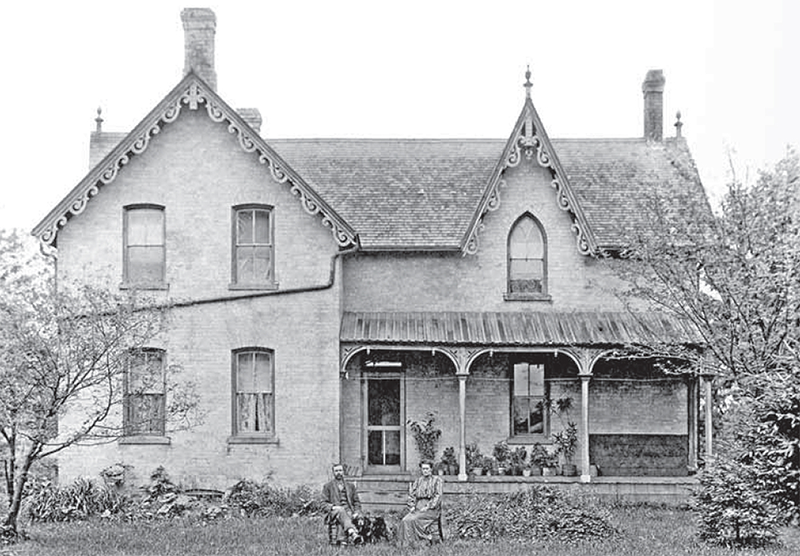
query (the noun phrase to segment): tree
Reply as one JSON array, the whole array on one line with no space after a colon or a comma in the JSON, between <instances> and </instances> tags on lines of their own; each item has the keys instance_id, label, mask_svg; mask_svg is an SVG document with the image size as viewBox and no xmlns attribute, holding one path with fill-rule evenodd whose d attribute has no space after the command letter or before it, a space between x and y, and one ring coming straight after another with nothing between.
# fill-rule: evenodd
<instances>
[{"instance_id":1,"label":"tree","mask_svg":"<svg viewBox=\"0 0 800 556\"><path fill-rule=\"evenodd\" d=\"M648 225L638 230L626 253L626 261L615 257L608 260L629 286L623 294L627 300L645 300L650 307L690 320L705 340L705 354L684 352L678 355L692 359L696 367L716 373L716 406L722 418L720 426L729 428L730 451L726 454L748 468L748 474L759 478L758 491L789 513L798 514L800 487L800 430L800 401L798 353L800 349L800 158L795 150L788 148L786 156L773 167L760 172L754 183L743 182L733 173L717 215L712 212L706 201L689 192L665 194L657 191L640 209ZM675 166L680 169L682 161L675 159Z\"/></svg>"},{"instance_id":2,"label":"tree","mask_svg":"<svg viewBox=\"0 0 800 556\"><path fill-rule=\"evenodd\" d=\"M159 341L168 323L168 308L146 304L134 294L123 297L92 287L70 288L62 284L57 292L53 286L52 273L41 257L27 249L19 234L0 232L0 439L2 443L9 508L3 527L3 536L16 537L19 512L25 486L34 464L73 445L110 442L127 433L121 409L132 398L145 392L152 384L140 380L133 388L127 375L137 354ZM196 398L191 384L175 382L172 376L177 369L172 366L164 379L166 431L190 427L195 417Z\"/></svg>"}]
</instances>

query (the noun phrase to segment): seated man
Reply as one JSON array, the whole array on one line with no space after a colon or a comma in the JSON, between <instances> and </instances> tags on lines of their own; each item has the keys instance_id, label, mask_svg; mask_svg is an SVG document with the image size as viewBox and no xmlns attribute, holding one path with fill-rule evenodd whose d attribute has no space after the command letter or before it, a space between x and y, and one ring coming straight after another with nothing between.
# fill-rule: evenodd
<instances>
[{"instance_id":1,"label":"seated man","mask_svg":"<svg viewBox=\"0 0 800 556\"><path fill-rule=\"evenodd\" d=\"M421 540L432 542L434 537L428 530L432 525L437 523L440 518L441 510L441 498L443 490L443 482L441 478L432 475L432 462L424 460L420 464L422 476L410 484L409 491L408 504L409 512L402 520L398 526L397 533L397 541L399 546L412 545Z\"/></svg>"},{"instance_id":2,"label":"seated man","mask_svg":"<svg viewBox=\"0 0 800 556\"><path fill-rule=\"evenodd\" d=\"M361 506L355 484L344 480L344 468L342 464L335 464L332 468L334 479L324 485L322 492L323 502L327 511L325 524L335 522L345 531L351 544L358 544L362 541L353 523L352 519L360 514ZM332 543L336 542L331 538Z\"/></svg>"}]
</instances>

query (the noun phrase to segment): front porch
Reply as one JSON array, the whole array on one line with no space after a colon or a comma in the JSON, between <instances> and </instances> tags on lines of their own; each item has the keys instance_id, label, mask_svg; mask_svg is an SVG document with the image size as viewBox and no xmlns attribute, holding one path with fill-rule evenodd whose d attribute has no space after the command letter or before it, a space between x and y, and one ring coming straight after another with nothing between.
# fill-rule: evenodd
<instances>
[{"instance_id":1,"label":"front porch","mask_svg":"<svg viewBox=\"0 0 800 556\"><path fill-rule=\"evenodd\" d=\"M342 342L340 430L340 460L368 479L369 492L402 493L421 456L407 424L432 415L441 434L434 459L438 462L445 447L455 451L458 475L446 477L453 493L484 484L497 488L518 488L528 483L579 484L590 492L615 497L680 498L692 480L700 455L700 377L679 367L685 363L667 359L618 356L623 345L659 338L686 344L691 337L672 322L650 317L648 321L615 314L443 314L413 313L405 314L344 314L340 338ZM471 476L470 446L477 446L484 455L491 456L497 442L531 452L537 445L552 454L557 451L556 437L570 425L576 436L573 455L561 455L562 463L575 463L578 477ZM711 455L710 426L706 426L705 454ZM566 413L556 409L561 401L569 401ZM706 380L706 393L710 392L710 380Z\"/></svg>"},{"instance_id":2,"label":"front porch","mask_svg":"<svg viewBox=\"0 0 800 556\"><path fill-rule=\"evenodd\" d=\"M444 476L444 505L459 496L471 494L507 493L525 489L535 485L546 485L553 488L566 489L610 502L642 502L681 505L688 503L691 490L697 483L696 477L593 477L590 483L581 482L580 477L552 476L525 477L519 476L492 476L470 477L468 481L459 481L456 476ZM415 478L410 474L364 476L352 478L358 486L360 497L364 511L375 512L402 511L405 507L409 483Z\"/></svg>"}]
</instances>

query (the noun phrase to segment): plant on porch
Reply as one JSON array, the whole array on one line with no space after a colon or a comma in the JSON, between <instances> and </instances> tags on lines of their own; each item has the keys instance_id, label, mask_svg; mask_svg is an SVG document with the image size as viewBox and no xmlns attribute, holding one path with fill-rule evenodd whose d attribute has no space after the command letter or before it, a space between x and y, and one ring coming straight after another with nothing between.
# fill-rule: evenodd
<instances>
[{"instance_id":1,"label":"plant on porch","mask_svg":"<svg viewBox=\"0 0 800 556\"><path fill-rule=\"evenodd\" d=\"M434 426L435 418L432 412L428 414L426 419L415 420L409 419L407 425L411 431L416 443L421 459L433 462L437 453L436 445L441 435L442 430Z\"/></svg>"},{"instance_id":2,"label":"plant on porch","mask_svg":"<svg viewBox=\"0 0 800 556\"><path fill-rule=\"evenodd\" d=\"M511 451L506 441L502 440L494 445L493 452L493 456L497 464L498 474L504 474L510 470L511 460Z\"/></svg>"},{"instance_id":3,"label":"plant on porch","mask_svg":"<svg viewBox=\"0 0 800 556\"><path fill-rule=\"evenodd\" d=\"M554 440L557 446L557 453L563 456L563 475L574 476L577 471L573 460L578 440L577 428L576 423L569 421L564 429L553 435Z\"/></svg>"},{"instance_id":4,"label":"plant on porch","mask_svg":"<svg viewBox=\"0 0 800 556\"><path fill-rule=\"evenodd\" d=\"M466 445L465 448L466 464L469 472L475 474L479 470L481 475L483 470L482 468L483 456L477 443L473 442Z\"/></svg>"},{"instance_id":5,"label":"plant on porch","mask_svg":"<svg viewBox=\"0 0 800 556\"><path fill-rule=\"evenodd\" d=\"M443 452L440 462L441 467L445 469L447 474L454 475L458 473L458 462L454 447L449 445Z\"/></svg>"}]
</instances>

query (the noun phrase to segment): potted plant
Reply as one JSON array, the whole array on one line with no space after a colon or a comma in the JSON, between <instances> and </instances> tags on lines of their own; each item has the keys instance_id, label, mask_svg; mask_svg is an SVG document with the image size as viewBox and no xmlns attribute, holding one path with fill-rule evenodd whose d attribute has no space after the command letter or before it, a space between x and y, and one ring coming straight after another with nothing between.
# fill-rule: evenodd
<instances>
[{"instance_id":1,"label":"potted plant","mask_svg":"<svg viewBox=\"0 0 800 556\"><path fill-rule=\"evenodd\" d=\"M554 441L558 447L557 451L563 458L562 470L564 475L571 476L577 475L577 468L573 460L577 445L578 439L576 423L569 421L565 428L553 435Z\"/></svg>"},{"instance_id":2,"label":"potted plant","mask_svg":"<svg viewBox=\"0 0 800 556\"><path fill-rule=\"evenodd\" d=\"M454 447L450 446L445 449L441 458L441 464L446 470L447 474L452 475L456 475L458 472L458 463Z\"/></svg>"},{"instance_id":3,"label":"potted plant","mask_svg":"<svg viewBox=\"0 0 800 556\"><path fill-rule=\"evenodd\" d=\"M514 475L521 475L526 466L527 454L527 449L523 446L517 446L511 453L511 466Z\"/></svg>"},{"instance_id":4,"label":"potted plant","mask_svg":"<svg viewBox=\"0 0 800 556\"><path fill-rule=\"evenodd\" d=\"M558 453L545 451L545 455L543 460L542 471L542 476L553 476L558 475L559 471L558 466Z\"/></svg>"},{"instance_id":5,"label":"potted plant","mask_svg":"<svg viewBox=\"0 0 800 556\"><path fill-rule=\"evenodd\" d=\"M509 469L511 457L511 451L506 441L502 440L495 444L493 451L493 457L497 465L497 474L502 475Z\"/></svg>"},{"instance_id":6,"label":"potted plant","mask_svg":"<svg viewBox=\"0 0 800 556\"><path fill-rule=\"evenodd\" d=\"M427 418L419 420L408 420L407 424L411 431L416 443L419 454L422 460L434 461L436 453L436 445L441 435L441 430L434 426L435 419L433 413L428 413Z\"/></svg>"},{"instance_id":7,"label":"potted plant","mask_svg":"<svg viewBox=\"0 0 800 556\"><path fill-rule=\"evenodd\" d=\"M465 446L465 453L467 468L472 475L482 475L483 471L482 464L483 456L477 444L473 442Z\"/></svg>"},{"instance_id":8,"label":"potted plant","mask_svg":"<svg viewBox=\"0 0 800 556\"><path fill-rule=\"evenodd\" d=\"M497 474L497 462L494 457L486 455L482 459L481 466L483 470L485 475Z\"/></svg>"},{"instance_id":9,"label":"potted plant","mask_svg":"<svg viewBox=\"0 0 800 556\"><path fill-rule=\"evenodd\" d=\"M542 470L548 462L548 452L541 444L537 442L532 447L530 455L530 467L532 475L537 476L542 474Z\"/></svg>"}]
</instances>

